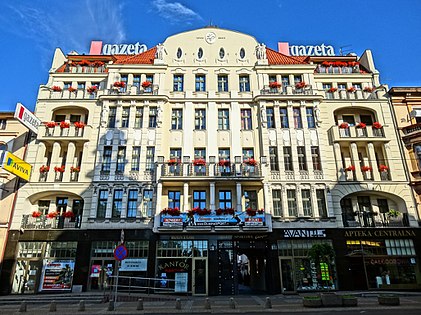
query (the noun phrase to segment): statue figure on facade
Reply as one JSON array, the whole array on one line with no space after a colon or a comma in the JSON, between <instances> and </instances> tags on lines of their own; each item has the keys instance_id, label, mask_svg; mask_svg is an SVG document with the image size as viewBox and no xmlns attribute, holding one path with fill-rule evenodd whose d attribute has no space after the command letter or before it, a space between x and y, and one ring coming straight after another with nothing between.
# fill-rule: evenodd
<instances>
[{"instance_id":1,"label":"statue figure on facade","mask_svg":"<svg viewBox=\"0 0 421 315\"><path fill-rule=\"evenodd\" d=\"M266 52L266 45L263 43L262 43L256 46L256 55L258 60L267 59Z\"/></svg>"},{"instance_id":2,"label":"statue figure on facade","mask_svg":"<svg viewBox=\"0 0 421 315\"><path fill-rule=\"evenodd\" d=\"M157 112L157 126L160 126L162 122L162 115L163 111L161 107L158 107Z\"/></svg>"},{"instance_id":3,"label":"statue figure on facade","mask_svg":"<svg viewBox=\"0 0 421 315\"><path fill-rule=\"evenodd\" d=\"M318 106L317 105L314 109L315 117L316 122L318 126L320 125L321 121L320 114L320 110Z\"/></svg>"},{"instance_id":4,"label":"statue figure on facade","mask_svg":"<svg viewBox=\"0 0 421 315\"><path fill-rule=\"evenodd\" d=\"M263 106L260 110L260 113L261 123L263 127L266 127L267 121L266 109Z\"/></svg>"},{"instance_id":5,"label":"statue figure on facade","mask_svg":"<svg viewBox=\"0 0 421 315\"><path fill-rule=\"evenodd\" d=\"M161 43L159 43L156 48L157 48L156 52L155 59L162 60L163 60L164 54L166 54L167 53L165 48L163 44Z\"/></svg>"}]
</instances>

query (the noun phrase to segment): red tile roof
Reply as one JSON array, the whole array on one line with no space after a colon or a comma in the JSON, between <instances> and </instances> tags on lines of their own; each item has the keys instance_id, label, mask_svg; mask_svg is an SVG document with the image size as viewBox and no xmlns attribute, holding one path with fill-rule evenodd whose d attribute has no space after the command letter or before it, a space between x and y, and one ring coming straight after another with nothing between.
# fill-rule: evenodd
<instances>
[{"instance_id":1,"label":"red tile roof","mask_svg":"<svg viewBox=\"0 0 421 315\"><path fill-rule=\"evenodd\" d=\"M269 48L266 48L266 52L269 65L284 65L297 64L308 64L308 62L306 62L307 56L288 56L278 52Z\"/></svg>"},{"instance_id":2,"label":"red tile roof","mask_svg":"<svg viewBox=\"0 0 421 315\"><path fill-rule=\"evenodd\" d=\"M155 56L156 51L156 47L152 47L152 48L142 53L135 55L128 56L126 55L113 55L118 59L113 63L116 64L153 64L153 63Z\"/></svg>"}]
</instances>

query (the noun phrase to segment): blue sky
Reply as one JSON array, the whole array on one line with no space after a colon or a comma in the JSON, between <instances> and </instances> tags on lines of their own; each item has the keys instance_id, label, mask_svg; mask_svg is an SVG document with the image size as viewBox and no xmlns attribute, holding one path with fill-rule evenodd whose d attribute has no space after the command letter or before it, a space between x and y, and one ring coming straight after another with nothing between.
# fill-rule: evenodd
<instances>
[{"instance_id":1,"label":"blue sky","mask_svg":"<svg viewBox=\"0 0 421 315\"><path fill-rule=\"evenodd\" d=\"M419 59L421 48L421 38L419 34L421 27L421 0L356 0L352 1L306 0L239 1L233 0L82 0L63 1L42 0L17 0L0 2L0 58L3 75L0 76L0 111L13 111L17 102L21 102L30 109L34 109L39 85L46 83L55 47L59 47L66 53L75 50L81 53L88 53L91 40L102 40L106 43L144 43L150 48L169 36L180 32L205 26L211 23L220 27L247 33L276 50L278 41L286 41L292 44L329 44L334 46L338 55L340 47L346 46L343 50L361 55L366 48L372 50L376 66L381 75L381 82L390 86L421 86L421 63Z\"/></svg>"}]
</instances>

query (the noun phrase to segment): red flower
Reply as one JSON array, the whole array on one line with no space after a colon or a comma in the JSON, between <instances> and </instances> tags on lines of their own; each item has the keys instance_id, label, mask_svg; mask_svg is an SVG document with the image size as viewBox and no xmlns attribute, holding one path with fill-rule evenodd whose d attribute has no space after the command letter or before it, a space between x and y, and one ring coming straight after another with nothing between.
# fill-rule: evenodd
<instances>
[{"instance_id":1,"label":"red flower","mask_svg":"<svg viewBox=\"0 0 421 315\"><path fill-rule=\"evenodd\" d=\"M327 92L332 93L337 91L337 88L333 87L332 87L328 89Z\"/></svg>"},{"instance_id":2,"label":"red flower","mask_svg":"<svg viewBox=\"0 0 421 315\"><path fill-rule=\"evenodd\" d=\"M47 218L52 219L57 217L58 215L59 214L55 211L52 211L54 212L51 212L47 214Z\"/></svg>"},{"instance_id":3,"label":"red flower","mask_svg":"<svg viewBox=\"0 0 421 315\"><path fill-rule=\"evenodd\" d=\"M374 91L376 88L374 87L365 87L363 90L366 92L370 92L370 93Z\"/></svg>"},{"instance_id":4,"label":"red flower","mask_svg":"<svg viewBox=\"0 0 421 315\"><path fill-rule=\"evenodd\" d=\"M362 172L367 172L372 170L373 169L369 166L362 166L361 169Z\"/></svg>"},{"instance_id":5,"label":"red flower","mask_svg":"<svg viewBox=\"0 0 421 315\"><path fill-rule=\"evenodd\" d=\"M80 171L80 167L71 167L70 170L72 173L79 173Z\"/></svg>"},{"instance_id":6,"label":"red flower","mask_svg":"<svg viewBox=\"0 0 421 315\"><path fill-rule=\"evenodd\" d=\"M246 211L247 215L250 216L255 216L257 212L257 211L250 208L247 208Z\"/></svg>"},{"instance_id":7,"label":"red flower","mask_svg":"<svg viewBox=\"0 0 421 315\"><path fill-rule=\"evenodd\" d=\"M70 92L74 92L78 89L72 87L68 87L68 91Z\"/></svg>"},{"instance_id":8,"label":"red flower","mask_svg":"<svg viewBox=\"0 0 421 315\"><path fill-rule=\"evenodd\" d=\"M151 86L153 84L149 81L143 81L145 82L141 82L143 83L141 84L143 88L147 88Z\"/></svg>"},{"instance_id":9,"label":"red flower","mask_svg":"<svg viewBox=\"0 0 421 315\"><path fill-rule=\"evenodd\" d=\"M91 64L96 67L100 67L104 65L104 62L100 61L95 61Z\"/></svg>"},{"instance_id":10,"label":"red flower","mask_svg":"<svg viewBox=\"0 0 421 315\"><path fill-rule=\"evenodd\" d=\"M349 124L346 122L344 122L340 124L339 127L339 128L344 129L348 129L349 128Z\"/></svg>"},{"instance_id":11,"label":"red flower","mask_svg":"<svg viewBox=\"0 0 421 315\"><path fill-rule=\"evenodd\" d=\"M382 125L378 122L374 122L372 126L373 128L377 129L381 129L382 127Z\"/></svg>"},{"instance_id":12,"label":"red flower","mask_svg":"<svg viewBox=\"0 0 421 315\"><path fill-rule=\"evenodd\" d=\"M166 214L172 216L178 216L180 215L180 211L179 208L175 207L176 208L166 208L161 211L161 214Z\"/></svg>"},{"instance_id":13,"label":"red flower","mask_svg":"<svg viewBox=\"0 0 421 315\"><path fill-rule=\"evenodd\" d=\"M42 214L42 213L38 211L34 211L33 213L32 211L32 217L37 218L41 216Z\"/></svg>"},{"instance_id":14,"label":"red flower","mask_svg":"<svg viewBox=\"0 0 421 315\"><path fill-rule=\"evenodd\" d=\"M125 83L124 81L117 81L115 82L114 82L113 86L116 87L120 88L124 88L126 84Z\"/></svg>"},{"instance_id":15,"label":"red flower","mask_svg":"<svg viewBox=\"0 0 421 315\"><path fill-rule=\"evenodd\" d=\"M65 171L65 167L63 164L61 167L57 167L59 166L54 167L54 171L57 172L63 173Z\"/></svg>"},{"instance_id":16,"label":"red flower","mask_svg":"<svg viewBox=\"0 0 421 315\"><path fill-rule=\"evenodd\" d=\"M250 158L246 160L245 159L244 163L252 166L256 166L257 165L257 161L253 158Z\"/></svg>"},{"instance_id":17,"label":"red flower","mask_svg":"<svg viewBox=\"0 0 421 315\"><path fill-rule=\"evenodd\" d=\"M355 171L355 166L353 165L348 166L346 169L345 167L345 171Z\"/></svg>"},{"instance_id":18,"label":"red flower","mask_svg":"<svg viewBox=\"0 0 421 315\"><path fill-rule=\"evenodd\" d=\"M257 210L258 215L259 214L264 214L264 209L263 208L259 210Z\"/></svg>"},{"instance_id":19,"label":"red flower","mask_svg":"<svg viewBox=\"0 0 421 315\"><path fill-rule=\"evenodd\" d=\"M353 87L350 87L346 90L351 93L352 93L356 91L356 88L352 86Z\"/></svg>"},{"instance_id":20,"label":"red flower","mask_svg":"<svg viewBox=\"0 0 421 315\"><path fill-rule=\"evenodd\" d=\"M199 158L201 159L196 159L193 161L193 165L198 166L202 166L206 165L206 163L205 159L203 159Z\"/></svg>"},{"instance_id":21,"label":"red flower","mask_svg":"<svg viewBox=\"0 0 421 315\"><path fill-rule=\"evenodd\" d=\"M88 93L92 94L97 92L98 88L98 87L94 85L94 86L89 87L87 90Z\"/></svg>"},{"instance_id":22,"label":"red flower","mask_svg":"<svg viewBox=\"0 0 421 315\"><path fill-rule=\"evenodd\" d=\"M167 165L174 165L178 163L177 159L171 159L170 160L169 159L167 163L169 164Z\"/></svg>"},{"instance_id":23,"label":"red flower","mask_svg":"<svg viewBox=\"0 0 421 315\"><path fill-rule=\"evenodd\" d=\"M74 217L74 213L70 211L67 211L62 215L66 218L70 218Z\"/></svg>"},{"instance_id":24,"label":"red flower","mask_svg":"<svg viewBox=\"0 0 421 315\"><path fill-rule=\"evenodd\" d=\"M85 123L81 122L74 122L75 129L76 128L78 128L83 129L86 125Z\"/></svg>"},{"instance_id":25,"label":"red flower","mask_svg":"<svg viewBox=\"0 0 421 315\"><path fill-rule=\"evenodd\" d=\"M47 166L43 165L40 167L40 171L41 173L45 173L49 171L50 170L50 166Z\"/></svg>"},{"instance_id":26,"label":"red flower","mask_svg":"<svg viewBox=\"0 0 421 315\"><path fill-rule=\"evenodd\" d=\"M52 86L52 91L57 92L63 91L61 90L63 89L59 86Z\"/></svg>"},{"instance_id":27,"label":"red flower","mask_svg":"<svg viewBox=\"0 0 421 315\"><path fill-rule=\"evenodd\" d=\"M270 82L269 85L270 88L277 88L281 87L281 84L275 81L274 82Z\"/></svg>"},{"instance_id":28,"label":"red flower","mask_svg":"<svg viewBox=\"0 0 421 315\"><path fill-rule=\"evenodd\" d=\"M360 123L355 127L358 128L365 129L366 128L366 124L361 122L362 123Z\"/></svg>"},{"instance_id":29,"label":"red flower","mask_svg":"<svg viewBox=\"0 0 421 315\"><path fill-rule=\"evenodd\" d=\"M219 165L222 166L228 166L230 165L230 161L228 160L223 159L219 161Z\"/></svg>"},{"instance_id":30,"label":"red flower","mask_svg":"<svg viewBox=\"0 0 421 315\"><path fill-rule=\"evenodd\" d=\"M307 86L307 84L303 81L299 82L294 86L298 89L301 89Z\"/></svg>"},{"instance_id":31,"label":"red flower","mask_svg":"<svg viewBox=\"0 0 421 315\"><path fill-rule=\"evenodd\" d=\"M379 171L384 172L388 170L389 169L388 166L381 164L379 167Z\"/></svg>"},{"instance_id":32,"label":"red flower","mask_svg":"<svg viewBox=\"0 0 421 315\"><path fill-rule=\"evenodd\" d=\"M58 123L56 122L46 122L45 125L49 128L55 128L53 127L58 126Z\"/></svg>"},{"instance_id":33,"label":"red flower","mask_svg":"<svg viewBox=\"0 0 421 315\"><path fill-rule=\"evenodd\" d=\"M70 127L70 123L63 121L61 122L60 123L60 128L69 128Z\"/></svg>"}]
</instances>

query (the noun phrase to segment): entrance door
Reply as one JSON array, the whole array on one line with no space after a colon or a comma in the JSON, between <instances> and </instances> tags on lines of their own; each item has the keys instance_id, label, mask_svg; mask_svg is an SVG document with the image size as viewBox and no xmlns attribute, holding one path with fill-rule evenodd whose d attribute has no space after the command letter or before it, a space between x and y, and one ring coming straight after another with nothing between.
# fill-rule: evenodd
<instances>
[{"instance_id":1,"label":"entrance door","mask_svg":"<svg viewBox=\"0 0 421 315\"><path fill-rule=\"evenodd\" d=\"M193 284L192 282L193 290L193 295L207 295L207 260L205 259L199 258L197 259L193 259Z\"/></svg>"},{"instance_id":2,"label":"entrance door","mask_svg":"<svg viewBox=\"0 0 421 315\"><path fill-rule=\"evenodd\" d=\"M294 283L294 272L293 263L292 259L280 259L281 273L282 293L294 292L296 291Z\"/></svg>"},{"instance_id":3,"label":"entrance door","mask_svg":"<svg viewBox=\"0 0 421 315\"><path fill-rule=\"evenodd\" d=\"M41 262L37 261L18 260L17 263L12 290L13 293L32 294L37 292L38 285L38 281L40 274L41 269L40 266Z\"/></svg>"},{"instance_id":4,"label":"entrance door","mask_svg":"<svg viewBox=\"0 0 421 315\"><path fill-rule=\"evenodd\" d=\"M90 290L102 290L107 289L111 285L112 285L110 277L114 274L115 264L115 260L92 260L91 263L89 282L89 286Z\"/></svg>"}]
</instances>

